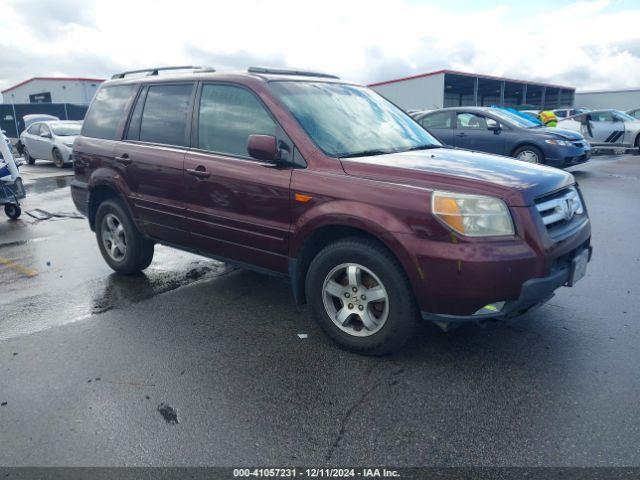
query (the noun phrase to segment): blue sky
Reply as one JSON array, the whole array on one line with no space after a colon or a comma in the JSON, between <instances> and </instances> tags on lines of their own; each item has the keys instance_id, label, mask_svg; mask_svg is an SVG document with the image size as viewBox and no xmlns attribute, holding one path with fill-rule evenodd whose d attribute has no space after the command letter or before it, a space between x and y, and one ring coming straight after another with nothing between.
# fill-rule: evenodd
<instances>
[{"instance_id":1,"label":"blue sky","mask_svg":"<svg viewBox=\"0 0 640 480\"><path fill-rule=\"evenodd\" d=\"M213 1L181 0L179 9L173 0L0 0L0 90L30 77L52 75L106 77L117 71L158 65L205 64L221 69L244 69L250 65L286 66L328 71L365 84L444 68L574 86L580 90L640 87L640 4L638 0L529 1L517 2L454 0L432 2L419 0L255 0Z\"/></svg>"}]
</instances>

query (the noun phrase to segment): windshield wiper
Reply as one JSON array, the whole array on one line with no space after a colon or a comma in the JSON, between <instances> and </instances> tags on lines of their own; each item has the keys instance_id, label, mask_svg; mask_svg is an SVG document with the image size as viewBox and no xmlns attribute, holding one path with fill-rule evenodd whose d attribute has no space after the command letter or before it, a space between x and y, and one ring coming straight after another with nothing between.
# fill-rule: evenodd
<instances>
[{"instance_id":1,"label":"windshield wiper","mask_svg":"<svg viewBox=\"0 0 640 480\"><path fill-rule=\"evenodd\" d=\"M438 148L442 148L442 146L440 145L430 144L426 144L424 145L416 146L405 150L401 150L404 152L422 150L433 149Z\"/></svg>"},{"instance_id":2,"label":"windshield wiper","mask_svg":"<svg viewBox=\"0 0 640 480\"><path fill-rule=\"evenodd\" d=\"M371 149L367 150L342 154L337 155L338 158L343 158L360 157L369 156L382 155L391 153L395 153L392 151L377 149Z\"/></svg>"}]
</instances>

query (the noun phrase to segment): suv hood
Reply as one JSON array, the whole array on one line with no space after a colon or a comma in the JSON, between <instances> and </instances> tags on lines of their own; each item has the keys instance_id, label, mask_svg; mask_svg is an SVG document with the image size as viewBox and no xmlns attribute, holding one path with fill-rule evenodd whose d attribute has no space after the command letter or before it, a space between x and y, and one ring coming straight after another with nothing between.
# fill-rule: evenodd
<instances>
[{"instance_id":1,"label":"suv hood","mask_svg":"<svg viewBox=\"0 0 640 480\"><path fill-rule=\"evenodd\" d=\"M550 167L532 164L506 157L458 149L437 148L425 150L346 159L341 160L345 172L349 175L428 188L498 196L502 198L511 206L528 206L533 204L535 198L575 183L573 176L565 171Z\"/></svg>"}]
</instances>

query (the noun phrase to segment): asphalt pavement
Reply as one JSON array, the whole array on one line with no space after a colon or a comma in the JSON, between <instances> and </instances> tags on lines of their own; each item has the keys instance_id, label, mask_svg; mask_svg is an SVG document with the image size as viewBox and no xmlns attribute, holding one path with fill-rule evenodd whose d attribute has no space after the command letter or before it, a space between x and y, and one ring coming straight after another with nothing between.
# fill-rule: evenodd
<instances>
[{"instance_id":1,"label":"asphalt pavement","mask_svg":"<svg viewBox=\"0 0 640 480\"><path fill-rule=\"evenodd\" d=\"M592 221L594 254L585 278L573 288L562 288L547 305L508 324L471 325L445 333L427 324L402 352L378 359L347 353L325 338L301 307L294 305L287 282L159 246L153 263L144 275L123 278L113 274L103 261L85 219L76 218L69 194L70 170L58 170L45 163L23 167L28 193L19 222L0 218L0 465L113 466L188 465L243 466L254 465L535 466L640 466L640 442L640 242L640 156L600 157L572 170L583 189ZM38 209L53 216L41 221L26 213Z\"/></svg>"}]
</instances>

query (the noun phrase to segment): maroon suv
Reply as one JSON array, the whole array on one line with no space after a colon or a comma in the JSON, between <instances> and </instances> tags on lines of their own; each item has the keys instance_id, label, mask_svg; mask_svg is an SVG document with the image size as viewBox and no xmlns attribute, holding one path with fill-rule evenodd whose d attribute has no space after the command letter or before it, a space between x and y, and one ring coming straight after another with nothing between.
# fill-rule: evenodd
<instances>
[{"instance_id":1,"label":"maroon suv","mask_svg":"<svg viewBox=\"0 0 640 480\"><path fill-rule=\"evenodd\" d=\"M117 273L132 274L143 270L151 263L156 242L264 272L290 277L295 301L308 303L315 318L326 333L346 347L362 353L379 354L397 349L411 336L420 318L434 321L444 329L460 322L516 316L544 302L561 286L571 286L584 275L590 256L590 221L574 176L561 170L475 152L445 148L408 115L371 90L321 73L251 68L245 73L216 73L210 69L159 76L156 68L143 77L120 74L103 84L92 103L74 148L75 177L71 190L76 207L87 216L105 260Z\"/></svg>"}]
</instances>

